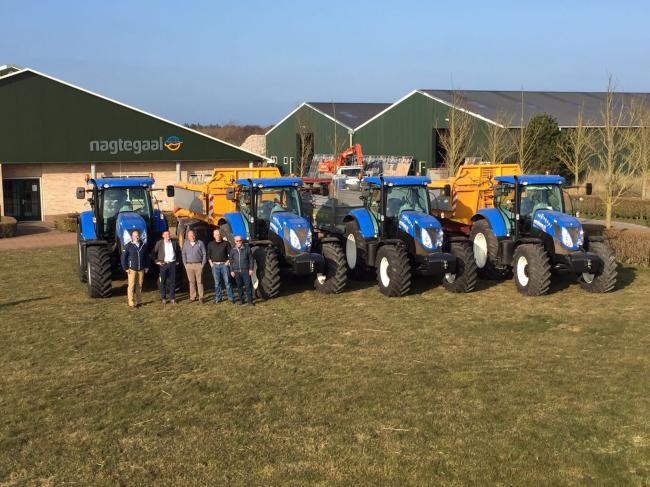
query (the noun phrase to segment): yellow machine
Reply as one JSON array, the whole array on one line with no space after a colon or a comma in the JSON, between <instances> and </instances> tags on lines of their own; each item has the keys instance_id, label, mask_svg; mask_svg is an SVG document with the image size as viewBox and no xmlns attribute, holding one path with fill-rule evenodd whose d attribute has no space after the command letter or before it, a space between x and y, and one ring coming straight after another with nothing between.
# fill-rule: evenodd
<instances>
[{"instance_id":1,"label":"yellow machine","mask_svg":"<svg viewBox=\"0 0 650 487\"><path fill-rule=\"evenodd\" d=\"M223 215L236 210L236 202L226 198L227 189L236 187L234 181L238 179L257 178L271 178L280 177L280 170L276 167L256 167L254 168L218 168L214 170L210 179L203 183L178 183L174 185L174 213L177 218L192 218L216 226Z\"/></svg>"},{"instance_id":2,"label":"yellow machine","mask_svg":"<svg viewBox=\"0 0 650 487\"><path fill-rule=\"evenodd\" d=\"M432 212L435 216L445 219L462 227L471 226L471 218L482 208L492 208L493 190L493 178L497 176L518 175L523 174L519 164L473 164L460 166L456 175L446 179L434 180L428 185L432 201ZM449 185L449 196L445 196L445 189Z\"/></svg>"}]
</instances>

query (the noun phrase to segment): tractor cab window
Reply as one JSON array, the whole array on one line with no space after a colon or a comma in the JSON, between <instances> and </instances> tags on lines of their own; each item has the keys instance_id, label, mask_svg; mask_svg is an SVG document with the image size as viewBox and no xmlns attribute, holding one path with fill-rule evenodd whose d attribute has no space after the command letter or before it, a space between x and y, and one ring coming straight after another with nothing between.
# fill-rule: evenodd
<instances>
[{"instance_id":1,"label":"tractor cab window","mask_svg":"<svg viewBox=\"0 0 650 487\"><path fill-rule=\"evenodd\" d=\"M100 212L102 216L103 226L104 233L109 234L114 230L115 222L118 214L122 212L134 212L143 217L148 223L152 213L151 203L147 189L142 187L118 187L103 189L100 198Z\"/></svg>"},{"instance_id":2,"label":"tractor cab window","mask_svg":"<svg viewBox=\"0 0 650 487\"><path fill-rule=\"evenodd\" d=\"M367 208L377 221L379 221L380 208L381 204L381 192L379 188L372 188L369 194L367 201Z\"/></svg>"},{"instance_id":3,"label":"tractor cab window","mask_svg":"<svg viewBox=\"0 0 650 487\"><path fill-rule=\"evenodd\" d=\"M520 194L520 217L526 221L532 222L535 212L539 210L549 210L563 212L563 198L561 189L559 185L521 185Z\"/></svg>"},{"instance_id":4,"label":"tractor cab window","mask_svg":"<svg viewBox=\"0 0 650 487\"><path fill-rule=\"evenodd\" d=\"M427 214L430 212L429 195L426 187L422 186L387 186L386 213L386 218L398 218L403 211L415 211Z\"/></svg>"},{"instance_id":5,"label":"tractor cab window","mask_svg":"<svg viewBox=\"0 0 650 487\"><path fill-rule=\"evenodd\" d=\"M297 215L302 216L302 211L300 203L300 197L297 187L284 187L262 188L258 190L257 213L257 218L262 220L269 221L274 213L279 212L289 212Z\"/></svg>"},{"instance_id":6,"label":"tractor cab window","mask_svg":"<svg viewBox=\"0 0 650 487\"><path fill-rule=\"evenodd\" d=\"M500 183L494 193L494 206L500 210L505 217L507 221L512 223L514 219L515 193L515 189L514 185L505 183Z\"/></svg>"}]
</instances>

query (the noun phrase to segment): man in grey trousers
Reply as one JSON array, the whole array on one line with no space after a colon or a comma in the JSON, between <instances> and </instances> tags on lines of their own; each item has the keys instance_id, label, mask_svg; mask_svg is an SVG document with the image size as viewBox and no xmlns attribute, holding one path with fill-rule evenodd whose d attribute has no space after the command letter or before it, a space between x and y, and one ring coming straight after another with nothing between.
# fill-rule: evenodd
<instances>
[{"instance_id":1,"label":"man in grey trousers","mask_svg":"<svg viewBox=\"0 0 650 487\"><path fill-rule=\"evenodd\" d=\"M182 258L186 271L189 283L189 287L190 297L189 302L195 301L197 296L197 287L198 289L198 299L202 304L204 297L204 289L202 281L202 271L207 261L207 254L205 246L203 242L197 239L194 231L191 230L187 232L187 240L184 242L182 250Z\"/></svg>"}]
</instances>

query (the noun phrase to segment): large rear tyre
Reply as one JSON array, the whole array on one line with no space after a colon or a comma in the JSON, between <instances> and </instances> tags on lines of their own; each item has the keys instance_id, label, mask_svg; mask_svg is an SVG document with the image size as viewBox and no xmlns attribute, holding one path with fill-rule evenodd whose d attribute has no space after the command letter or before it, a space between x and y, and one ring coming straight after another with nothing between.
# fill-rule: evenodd
<instances>
[{"instance_id":1,"label":"large rear tyre","mask_svg":"<svg viewBox=\"0 0 650 487\"><path fill-rule=\"evenodd\" d=\"M411 278L412 274L410 261L407 253L404 247L400 245L384 245L378 250L376 271L378 283L381 293L389 297L399 297L407 295L411 288Z\"/></svg>"},{"instance_id":2,"label":"large rear tyre","mask_svg":"<svg viewBox=\"0 0 650 487\"><path fill-rule=\"evenodd\" d=\"M453 274L448 273L443 276L442 283L446 290L456 293L469 293L475 289L478 279L478 274L475 259L472 251L472 247L469 242L451 242L450 252L456 257L456 272Z\"/></svg>"},{"instance_id":3,"label":"large rear tyre","mask_svg":"<svg viewBox=\"0 0 650 487\"><path fill-rule=\"evenodd\" d=\"M548 293L551 279L551 271L548 254L542 245L534 244L520 244L514 252L514 274L516 286L519 292L525 295L532 296L540 296Z\"/></svg>"},{"instance_id":4,"label":"large rear tyre","mask_svg":"<svg viewBox=\"0 0 650 487\"><path fill-rule=\"evenodd\" d=\"M86 246L87 268L87 283L88 295L92 298L106 298L111 296L112 292L112 285L111 254L108 247L100 245Z\"/></svg>"},{"instance_id":5,"label":"large rear tyre","mask_svg":"<svg viewBox=\"0 0 650 487\"><path fill-rule=\"evenodd\" d=\"M85 283L87 282L87 268L86 247L82 243L80 239L78 239L78 261L79 265L78 266L79 276L80 282Z\"/></svg>"},{"instance_id":6,"label":"large rear tyre","mask_svg":"<svg viewBox=\"0 0 650 487\"><path fill-rule=\"evenodd\" d=\"M470 234L470 239L472 242L474 256L479 275L483 278L493 280L501 280L507 277L510 271L508 267L502 268L497 268L495 264L498 254L498 241L491 228L487 220L479 220L473 223Z\"/></svg>"},{"instance_id":7,"label":"large rear tyre","mask_svg":"<svg viewBox=\"0 0 650 487\"><path fill-rule=\"evenodd\" d=\"M232 235L232 231L231 227L229 223L223 223L219 225L219 229L223 239L230 243L233 247L234 245L234 236Z\"/></svg>"},{"instance_id":8,"label":"large rear tyre","mask_svg":"<svg viewBox=\"0 0 650 487\"><path fill-rule=\"evenodd\" d=\"M261 246L253 248L253 254L254 266L252 280L254 293L256 297L264 299L272 299L279 295L281 282L279 260L276 249L271 246Z\"/></svg>"},{"instance_id":9,"label":"large rear tyre","mask_svg":"<svg viewBox=\"0 0 650 487\"><path fill-rule=\"evenodd\" d=\"M337 294L342 292L345 288L347 284L347 268L345 255L341 246L336 242L327 242L322 244L322 253L325 263L325 268L323 274L317 274L314 284L316 290L325 294Z\"/></svg>"},{"instance_id":10,"label":"large rear tyre","mask_svg":"<svg viewBox=\"0 0 650 487\"><path fill-rule=\"evenodd\" d=\"M348 274L352 279L365 280L371 276L368 266L367 257L367 244L359 229L358 223L354 220L346 223L345 228L345 255L348 272Z\"/></svg>"},{"instance_id":11,"label":"large rear tyre","mask_svg":"<svg viewBox=\"0 0 650 487\"><path fill-rule=\"evenodd\" d=\"M596 293L603 293L612 291L615 287L617 279L617 266L613 250L603 242L589 242L588 247L588 251L592 252L598 255L602 261L602 267L599 272L594 274L588 273L584 273L579 276L579 281L582 288L589 292Z\"/></svg>"}]
</instances>

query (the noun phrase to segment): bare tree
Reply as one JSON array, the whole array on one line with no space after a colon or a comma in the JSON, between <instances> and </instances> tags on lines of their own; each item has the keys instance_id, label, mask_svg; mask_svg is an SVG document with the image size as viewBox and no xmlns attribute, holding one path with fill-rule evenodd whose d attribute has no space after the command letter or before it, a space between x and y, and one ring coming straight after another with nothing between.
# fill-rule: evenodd
<instances>
[{"instance_id":1,"label":"bare tree","mask_svg":"<svg viewBox=\"0 0 650 487\"><path fill-rule=\"evenodd\" d=\"M297 136L299 147L298 177L303 177L308 170L314 153L314 136L312 126L310 120L303 114L299 112L299 114L296 120L297 126Z\"/></svg>"},{"instance_id":2,"label":"bare tree","mask_svg":"<svg viewBox=\"0 0 650 487\"><path fill-rule=\"evenodd\" d=\"M602 124L596 142L598 149L596 153L598 167L605 175L605 193L600 195L605 207L605 224L607 228L611 228L613 210L619 202L623 194L629 189L633 182L637 171L637 164L632 153L637 132L629 128L631 111L622 101L618 103L614 91L615 87L610 75L605 102L601 107Z\"/></svg>"},{"instance_id":3,"label":"bare tree","mask_svg":"<svg viewBox=\"0 0 650 487\"><path fill-rule=\"evenodd\" d=\"M491 163L503 163L515 153L515 142L510 128L512 124L512 118L507 116L504 112L497 112L493 123L486 123L484 126L485 143L481 148L481 155L483 159Z\"/></svg>"},{"instance_id":4,"label":"bare tree","mask_svg":"<svg viewBox=\"0 0 650 487\"><path fill-rule=\"evenodd\" d=\"M640 98L633 100L632 104L633 120L634 124L637 128L633 146L632 154L636 162L641 180L641 199L648 199L648 180L650 176L650 107L645 100Z\"/></svg>"},{"instance_id":5,"label":"bare tree","mask_svg":"<svg viewBox=\"0 0 650 487\"><path fill-rule=\"evenodd\" d=\"M450 176L455 175L459 166L463 163L465 158L468 154L475 129L475 118L467 111L463 98L455 90L452 94L452 106L448 109L447 126L447 130L439 132L440 138L440 144L445 152L444 163L448 170Z\"/></svg>"},{"instance_id":6,"label":"bare tree","mask_svg":"<svg viewBox=\"0 0 650 487\"><path fill-rule=\"evenodd\" d=\"M539 130L539 126L528 123L525 123L525 115L524 92L521 92L520 115L520 126L516 138L516 154L523 171L528 172L530 171L532 164L530 160L535 150L536 142L540 135Z\"/></svg>"},{"instance_id":7,"label":"bare tree","mask_svg":"<svg viewBox=\"0 0 650 487\"><path fill-rule=\"evenodd\" d=\"M560 161L573 175L573 185L579 185L580 174L586 170L590 161L594 155L594 134L593 129L589 127L589 122L585 121L583 109L581 108L577 115L575 127L562 130L562 136L558 142L557 156Z\"/></svg>"}]
</instances>

